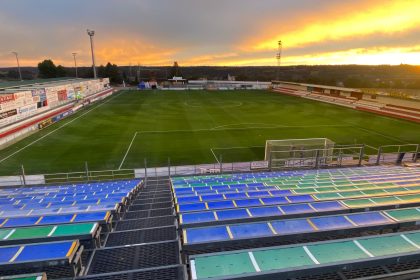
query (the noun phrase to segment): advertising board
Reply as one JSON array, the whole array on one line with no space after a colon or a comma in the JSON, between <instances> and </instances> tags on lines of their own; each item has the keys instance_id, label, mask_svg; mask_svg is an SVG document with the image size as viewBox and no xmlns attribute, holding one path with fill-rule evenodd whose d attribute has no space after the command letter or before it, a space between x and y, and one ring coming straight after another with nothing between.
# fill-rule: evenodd
<instances>
[{"instance_id":1,"label":"advertising board","mask_svg":"<svg viewBox=\"0 0 420 280\"><path fill-rule=\"evenodd\" d=\"M4 119L15 115L17 114L17 110L16 109L12 109L14 110L10 110L5 112L0 113L0 119Z\"/></svg>"}]
</instances>

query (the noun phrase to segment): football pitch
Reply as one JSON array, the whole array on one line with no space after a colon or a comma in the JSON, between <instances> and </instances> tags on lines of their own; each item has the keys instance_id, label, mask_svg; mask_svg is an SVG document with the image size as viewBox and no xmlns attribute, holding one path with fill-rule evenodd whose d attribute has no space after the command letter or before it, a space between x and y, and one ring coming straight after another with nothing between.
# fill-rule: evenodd
<instances>
[{"instance_id":1,"label":"football pitch","mask_svg":"<svg viewBox=\"0 0 420 280\"><path fill-rule=\"evenodd\" d=\"M143 167L145 157L148 167L167 165L169 157L172 165L214 163L221 157L224 162L250 161L263 159L265 141L269 139L329 138L339 144L367 144L373 147L390 144L420 143L420 125L415 123L353 110L338 106L265 91L132 91L119 92L99 103L87 108L0 151L0 175L11 175L20 173L20 166L24 165L27 174L82 171L87 161L90 170L111 170Z\"/></svg>"}]
</instances>

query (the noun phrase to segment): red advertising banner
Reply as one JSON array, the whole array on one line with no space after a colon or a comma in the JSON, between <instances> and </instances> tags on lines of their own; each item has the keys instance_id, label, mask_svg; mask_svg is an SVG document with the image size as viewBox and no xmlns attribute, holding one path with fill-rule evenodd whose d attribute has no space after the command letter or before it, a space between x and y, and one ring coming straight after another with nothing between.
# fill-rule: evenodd
<instances>
[{"instance_id":1,"label":"red advertising banner","mask_svg":"<svg viewBox=\"0 0 420 280\"><path fill-rule=\"evenodd\" d=\"M61 101L66 100L67 98L67 90L61 90L57 92L58 100Z\"/></svg>"},{"instance_id":2,"label":"red advertising banner","mask_svg":"<svg viewBox=\"0 0 420 280\"><path fill-rule=\"evenodd\" d=\"M0 95L0 104L3 103L9 102L15 100L15 98L14 94L9 94L5 95Z\"/></svg>"}]
</instances>

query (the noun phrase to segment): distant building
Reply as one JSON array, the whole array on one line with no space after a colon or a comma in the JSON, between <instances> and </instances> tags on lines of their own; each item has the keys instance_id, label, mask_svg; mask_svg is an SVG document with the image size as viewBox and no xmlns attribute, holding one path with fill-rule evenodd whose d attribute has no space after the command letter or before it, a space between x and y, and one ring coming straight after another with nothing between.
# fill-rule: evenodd
<instances>
[{"instance_id":1,"label":"distant building","mask_svg":"<svg viewBox=\"0 0 420 280\"><path fill-rule=\"evenodd\" d=\"M231 76L229 73L227 79L229 81L236 81L236 77L235 76Z\"/></svg>"},{"instance_id":2,"label":"distant building","mask_svg":"<svg viewBox=\"0 0 420 280\"><path fill-rule=\"evenodd\" d=\"M174 76L173 78L167 80L173 85L183 85L188 83L188 80L181 77Z\"/></svg>"}]
</instances>

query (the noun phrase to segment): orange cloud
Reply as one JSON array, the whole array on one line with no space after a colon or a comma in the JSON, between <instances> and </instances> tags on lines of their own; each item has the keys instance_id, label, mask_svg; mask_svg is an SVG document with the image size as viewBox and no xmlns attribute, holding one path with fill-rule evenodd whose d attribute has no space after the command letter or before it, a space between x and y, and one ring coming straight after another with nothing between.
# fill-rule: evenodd
<instances>
[{"instance_id":1,"label":"orange cloud","mask_svg":"<svg viewBox=\"0 0 420 280\"><path fill-rule=\"evenodd\" d=\"M331 15L331 12L322 13L318 11L315 18L304 15L303 18L291 21L292 24L287 24L287 30L283 30L281 33L269 32L271 36L248 40L246 44L248 50L262 50L275 49L280 38L288 48L299 47L326 40L337 41L341 39L380 33L390 34L400 32L420 26L420 0L407 0L405 1L388 1L374 2L374 6L368 7L358 6L353 8L353 12L343 13L339 7ZM281 20L275 24L271 23L267 28L273 30L282 25ZM369 0L365 2L371 3ZM292 25L297 24L297 26Z\"/></svg>"}]
</instances>

